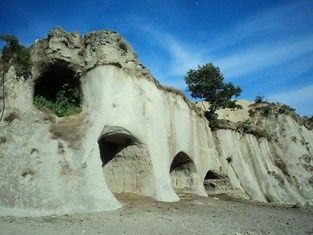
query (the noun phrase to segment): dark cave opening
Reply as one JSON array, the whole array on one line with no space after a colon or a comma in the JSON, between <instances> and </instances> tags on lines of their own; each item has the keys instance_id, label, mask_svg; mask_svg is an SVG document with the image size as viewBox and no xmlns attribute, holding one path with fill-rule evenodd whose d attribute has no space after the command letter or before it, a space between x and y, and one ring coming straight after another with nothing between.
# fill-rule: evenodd
<instances>
[{"instance_id":1,"label":"dark cave opening","mask_svg":"<svg viewBox=\"0 0 313 235\"><path fill-rule=\"evenodd\" d=\"M101 137L98 141L99 148L100 152L100 156L102 163L102 167L103 167L117 155L120 151L129 146L135 144L135 142L130 136L120 133L122 134L117 134L106 136Z\"/></svg>"},{"instance_id":2,"label":"dark cave opening","mask_svg":"<svg viewBox=\"0 0 313 235\"><path fill-rule=\"evenodd\" d=\"M170 168L170 172L174 171L175 170L181 170L186 169L191 170L193 169L190 169L194 167L194 163L190 157L185 153L183 152L179 152L174 158L171 164Z\"/></svg>"},{"instance_id":3,"label":"dark cave opening","mask_svg":"<svg viewBox=\"0 0 313 235\"><path fill-rule=\"evenodd\" d=\"M81 112L81 105L82 97L79 78L75 74L74 70L65 65L64 63L58 62L49 65L45 71L41 74L35 82L34 89L34 104L38 107L45 107L51 110L58 116L67 116L75 114Z\"/></svg>"},{"instance_id":4,"label":"dark cave opening","mask_svg":"<svg viewBox=\"0 0 313 235\"><path fill-rule=\"evenodd\" d=\"M216 173L210 170L209 170L206 175L204 179L204 180L219 179L223 179L223 177L222 177Z\"/></svg>"}]
</instances>

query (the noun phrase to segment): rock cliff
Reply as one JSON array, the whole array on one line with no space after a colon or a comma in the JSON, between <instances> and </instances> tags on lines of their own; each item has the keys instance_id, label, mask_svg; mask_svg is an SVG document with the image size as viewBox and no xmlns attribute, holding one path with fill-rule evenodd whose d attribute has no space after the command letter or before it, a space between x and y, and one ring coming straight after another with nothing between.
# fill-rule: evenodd
<instances>
[{"instance_id":1,"label":"rock cliff","mask_svg":"<svg viewBox=\"0 0 313 235\"><path fill-rule=\"evenodd\" d=\"M0 214L20 214L21 210L36 214L96 211L117 209L122 206L115 198L113 193L128 192L149 196L162 201L174 201L179 200L178 192L188 192L206 196L209 189L203 185L205 181L214 188L217 179L227 181L236 194L250 199L270 202L312 204L313 192L313 159L312 155L313 141L313 132L287 114L280 114L275 118L271 117L258 119L258 125L273 132L271 139L241 132L235 128L227 128L211 131L201 109L189 101L180 91L161 85L139 61L131 46L117 33L110 31L93 32L81 37L78 33L68 33L58 28L48 33L48 38L37 41L31 48L31 55L33 63L31 80L16 78L13 65L5 75L5 93L2 97L6 104L4 120L0 124ZM33 103L34 94L40 89L46 94L46 90L51 91L74 80L81 94L81 113L67 117L59 117L45 108L36 107ZM246 108L240 119L231 121L239 122L248 112Z\"/></svg>"}]
</instances>

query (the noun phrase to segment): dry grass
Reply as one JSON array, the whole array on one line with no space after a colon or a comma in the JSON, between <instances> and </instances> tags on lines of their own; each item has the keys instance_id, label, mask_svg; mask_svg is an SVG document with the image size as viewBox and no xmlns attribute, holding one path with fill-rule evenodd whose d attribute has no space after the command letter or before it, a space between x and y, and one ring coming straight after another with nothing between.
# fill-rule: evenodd
<instances>
[{"instance_id":1,"label":"dry grass","mask_svg":"<svg viewBox=\"0 0 313 235\"><path fill-rule=\"evenodd\" d=\"M44 117L43 117L45 121L54 122L56 121L56 116L52 111L45 107L41 106L36 106L36 108L44 114Z\"/></svg>"},{"instance_id":2,"label":"dry grass","mask_svg":"<svg viewBox=\"0 0 313 235\"><path fill-rule=\"evenodd\" d=\"M60 119L60 120L53 123L50 128L50 132L53 134L53 138L57 139L61 139L68 143L68 146L73 149L77 149L80 147L82 138L84 136L87 126L87 114L85 113L81 113L74 116L65 117Z\"/></svg>"}]
</instances>

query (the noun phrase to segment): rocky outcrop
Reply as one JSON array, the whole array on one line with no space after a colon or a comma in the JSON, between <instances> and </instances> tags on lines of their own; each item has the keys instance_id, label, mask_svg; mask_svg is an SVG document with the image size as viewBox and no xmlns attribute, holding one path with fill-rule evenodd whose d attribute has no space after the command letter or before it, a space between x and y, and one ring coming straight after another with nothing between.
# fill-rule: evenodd
<instances>
[{"instance_id":1,"label":"rocky outcrop","mask_svg":"<svg viewBox=\"0 0 313 235\"><path fill-rule=\"evenodd\" d=\"M201 109L189 101L180 91L160 85L140 62L130 45L115 32L107 31L96 32L81 36L77 33L67 33L58 28L48 34L47 38L39 41L31 47L33 79L27 80L16 78L13 66L5 76L5 119L0 124L0 214L18 214L18 209L23 209L38 213L57 213L108 210L119 208L120 204L112 193L130 192L149 196L162 201L178 201L177 192L184 191L206 196L207 194L203 184L209 170L227 177L227 182L243 196L256 200L308 204L312 202L312 132L285 114L280 115L276 120L266 119L260 125L274 131L277 137L272 141L249 134L238 132L235 125L233 130L225 128L214 132L209 129L207 120L203 117ZM46 109L33 106L33 96L36 88L35 84L41 79L50 79L49 85L61 79L43 75L51 70L52 65L60 71L73 71L73 79L78 79L82 96L82 111L78 115L67 117L58 117Z\"/></svg>"},{"instance_id":2,"label":"rocky outcrop","mask_svg":"<svg viewBox=\"0 0 313 235\"><path fill-rule=\"evenodd\" d=\"M243 102L244 109L235 111L223 110L219 111L220 116L230 121L234 120L238 123L248 123L255 126L265 134L261 136L245 133L240 130L225 129L216 131L217 142L219 146L219 155L229 159L228 166L229 171L236 175L238 182L250 198L267 202L288 203L296 203L302 205L312 205L313 191L311 180L313 172L312 169L312 144L313 134L312 130L308 129L302 119L291 110L287 105L264 103L254 104Z\"/></svg>"}]
</instances>

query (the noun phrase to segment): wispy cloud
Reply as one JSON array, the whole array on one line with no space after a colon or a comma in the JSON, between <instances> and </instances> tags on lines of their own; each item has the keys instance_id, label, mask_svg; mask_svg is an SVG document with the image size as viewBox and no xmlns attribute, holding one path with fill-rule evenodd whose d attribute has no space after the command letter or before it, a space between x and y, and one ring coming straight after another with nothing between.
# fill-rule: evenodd
<instances>
[{"instance_id":1,"label":"wispy cloud","mask_svg":"<svg viewBox=\"0 0 313 235\"><path fill-rule=\"evenodd\" d=\"M281 64L304 55L313 51L313 34L299 35L296 37L287 39L282 35L278 35L287 28L290 30L298 25L308 20L308 12L299 16L295 14L305 10L309 3L305 2L298 2L283 6L279 6L257 14L254 16L237 23L236 27L232 31L222 34L211 40L210 45L214 45L214 50L207 51L207 46L195 46L196 42L183 42L172 34L168 32L160 30L156 27L147 24L138 26L138 28L153 37L160 47L170 56L166 61L167 65L167 71L162 73L162 77L179 76L183 76L190 68L194 68L198 65L212 61L220 67L226 78L239 79L243 76L251 74L267 68ZM258 40L251 40L248 45L242 41L251 36L256 37L260 37ZM261 35L270 32L277 35L274 38L270 37L261 37ZM234 44L232 50L224 49L227 43ZM225 54L225 50L230 52Z\"/></svg>"},{"instance_id":2,"label":"wispy cloud","mask_svg":"<svg viewBox=\"0 0 313 235\"><path fill-rule=\"evenodd\" d=\"M166 60L166 63L168 63L168 71L165 72L163 76L167 77L170 76L181 76L186 73L186 71L197 66L197 65L202 64L205 62L204 58L200 55L201 50L197 50L200 52L191 51L191 46L186 45L178 40L178 39L171 34L167 32L161 30L157 30L152 26L144 26L140 25L139 28L146 33L148 37L153 37L154 41L168 54L170 60Z\"/></svg>"},{"instance_id":3,"label":"wispy cloud","mask_svg":"<svg viewBox=\"0 0 313 235\"><path fill-rule=\"evenodd\" d=\"M261 93L280 91L284 91L267 96L269 100L283 102L297 108L301 114L313 114L313 85L304 86L311 80L310 73L313 69L312 57L313 53L313 30L308 30L313 24L311 11L313 4L310 0L277 6L262 12L257 12L234 24L233 29L226 32L221 30L219 34L212 38L208 39L206 43L200 42L195 38L188 41L181 38L179 34L156 26L148 21L142 21L135 26L147 39L162 51L163 62L147 64L161 82L181 89L185 88L183 77L189 69L211 61L220 67L226 79L235 80L243 86L248 85L242 89L246 92L244 96L249 97L249 92L255 94L251 89L262 86ZM300 78L304 87L294 90L287 90ZM249 82L242 80L249 78ZM266 74L266 78L263 76L259 74Z\"/></svg>"},{"instance_id":4,"label":"wispy cloud","mask_svg":"<svg viewBox=\"0 0 313 235\"><path fill-rule=\"evenodd\" d=\"M214 59L216 64L220 65L226 76L226 77L235 78L255 72L267 68L271 66L277 65L301 56L305 54L313 51L313 35L305 38L301 38L295 41L285 41L277 43L268 44L257 46L252 46L236 53L220 58Z\"/></svg>"}]
</instances>

